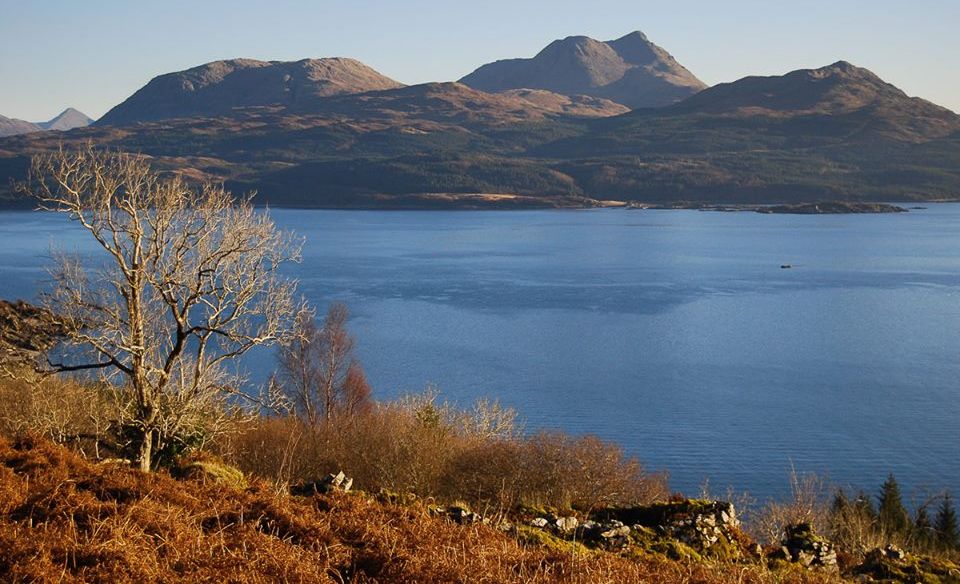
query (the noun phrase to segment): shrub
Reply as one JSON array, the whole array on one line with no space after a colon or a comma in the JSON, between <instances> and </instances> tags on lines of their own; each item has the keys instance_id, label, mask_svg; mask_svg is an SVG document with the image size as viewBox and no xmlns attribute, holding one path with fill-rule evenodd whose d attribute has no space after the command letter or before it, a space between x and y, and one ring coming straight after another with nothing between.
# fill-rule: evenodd
<instances>
[{"instance_id":1,"label":"shrub","mask_svg":"<svg viewBox=\"0 0 960 584\"><path fill-rule=\"evenodd\" d=\"M93 384L69 379L35 376L23 369L14 377L0 375L0 434L7 437L15 437L28 433L38 434L60 443L72 444L86 454L95 457L119 455L119 448L115 439L116 429L112 423L116 418L117 406L110 393Z\"/></svg>"},{"instance_id":2,"label":"shrub","mask_svg":"<svg viewBox=\"0 0 960 584\"><path fill-rule=\"evenodd\" d=\"M264 418L240 429L227 441L219 443L219 451L246 472L282 482L310 480L341 469L354 479L358 489L404 492L447 500L465 499L476 508L505 510L521 503L568 508L586 508L621 503L646 503L668 495L665 475L646 473L637 460L625 456L621 448L593 437L574 437L559 433L541 433L526 437L517 430L514 413L494 402L482 401L467 409L459 409L439 400L435 392L431 391L380 404L364 415L335 417L321 424L306 424L293 417Z\"/></svg>"}]
</instances>

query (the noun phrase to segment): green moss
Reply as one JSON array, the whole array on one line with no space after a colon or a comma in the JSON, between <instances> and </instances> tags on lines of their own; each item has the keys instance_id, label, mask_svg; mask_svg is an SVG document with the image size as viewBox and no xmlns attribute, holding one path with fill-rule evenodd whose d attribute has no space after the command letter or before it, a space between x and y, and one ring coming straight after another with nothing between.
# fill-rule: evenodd
<instances>
[{"instance_id":1,"label":"green moss","mask_svg":"<svg viewBox=\"0 0 960 584\"><path fill-rule=\"evenodd\" d=\"M589 549L579 542L564 539L544 530L527 526L518 525L516 528L516 536L519 541L527 545L534 545L546 548L551 551L566 554L579 554L590 553Z\"/></svg>"},{"instance_id":2,"label":"green moss","mask_svg":"<svg viewBox=\"0 0 960 584\"><path fill-rule=\"evenodd\" d=\"M520 516L533 518L540 517L546 517L551 515L558 516L560 515L557 509L551 506L527 504L521 502L515 509L515 513Z\"/></svg>"},{"instance_id":3,"label":"green moss","mask_svg":"<svg viewBox=\"0 0 960 584\"><path fill-rule=\"evenodd\" d=\"M178 473L185 478L196 479L215 483L228 486L239 489L243 489L247 488L248 484L243 472L236 468L227 464L210 460L190 462L181 467Z\"/></svg>"},{"instance_id":4,"label":"green moss","mask_svg":"<svg viewBox=\"0 0 960 584\"><path fill-rule=\"evenodd\" d=\"M734 560L741 556L739 546L722 536L717 542L705 549L702 553L706 556L713 559L724 561Z\"/></svg>"},{"instance_id":5,"label":"green moss","mask_svg":"<svg viewBox=\"0 0 960 584\"><path fill-rule=\"evenodd\" d=\"M662 540L652 544L649 548L650 551L664 555L669 558L677 561L692 562L699 562L703 561L703 557L695 550L691 547L681 542L674 540Z\"/></svg>"},{"instance_id":6,"label":"green moss","mask_svg":"<svg viewBox=\"0 0 960 584\"><path fill-rule=\"evenodd\" d=\"M381 488L374 497L378 502L406 506L414 504L419 499L414 493L400 493Z\"/></svg>"},{"instance_id":7,"label":"green moss","mask_svg":"<svg viewBox=\"0 0 960 584\"><path fill-rule=\"evenodd\" d=\"M949 561L936 558L909 555L905 558L898 560L883 557L878 563L858 567L854 573L867 575L879 582L916 582L924 584L944 584L960 582L960 567Z\"/></svg>"},{"instance_id":8,"label":"green moss","mask_svg":"<svg viewBox=\"0 0 960 584\"><path fill-rule=\"evenodd\" d=\"M634 543L642 546L651 544L650 543L659 539L659 537L655 530L651 528L642 526L635 526L631 529L630 538Z\"/></svg>"}]
</instances>

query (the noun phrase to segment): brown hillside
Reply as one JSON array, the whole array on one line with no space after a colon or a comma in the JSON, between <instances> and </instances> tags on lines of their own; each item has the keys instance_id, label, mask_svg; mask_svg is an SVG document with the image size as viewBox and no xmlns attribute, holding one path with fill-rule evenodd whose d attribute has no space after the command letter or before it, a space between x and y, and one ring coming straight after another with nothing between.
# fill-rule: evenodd
<instances>
[{"instance_id":1,"label":"brown hillside","mask_svg":"<svg viewBox=\"0 0 960 584\"><path fill-rule=\"evenodd\" d=\"M610 553L554 551L544 547L526 547L486 524L465 526L430 516L425 506L385 504L362 494L315 495L304 499L282 495L262 483L243 490L191 480L178 481L165 474L144 474L117 464L94 464L64 448L42 440L26 439L15 443L0 439L0 582L15 582L503 582L773 582L772 574L744 565L683 564L652 556L633 561ZM818 575L780 574L775 581L829 581Z\"/></svg>"},{"instance_id":2,"label":"brown hillside","mask_svg":"<svg viewBox=\"0 0 960 584\"><path fill-rule=\"evenodd\" d=\"M236 108L278 105L288 106L315 98L395 88L402 85L358 61L347 58L322 58L288 62L239 59L212 62L187 70L158 76L123 102L112 109L95 123L99 125L125 125L172 118L224 115Z\"/></svg>"},{"instance_id":3,"label":"brown hillside","mask_svg":"<svg viewBox=\"0 0 960 584\"><path fill-rule=\"evenodd\" d=\"M18 119L10 118L0 115L0 137L9 136L41 131L43 129L33 123Z\"/></svg>"}]
</instances>

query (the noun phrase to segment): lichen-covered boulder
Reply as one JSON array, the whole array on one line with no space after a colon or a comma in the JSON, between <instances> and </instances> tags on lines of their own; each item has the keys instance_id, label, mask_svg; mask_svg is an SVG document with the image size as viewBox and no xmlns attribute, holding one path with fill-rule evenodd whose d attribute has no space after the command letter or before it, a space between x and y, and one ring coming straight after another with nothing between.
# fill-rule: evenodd
<instances>
[{"instance_id":1,"label":"lichen-covered boulder","mask_svg":"<svg viewBox=\"0 0 960 584\"><path fill-rule=\"evenodd\" d=\"M781 548L773 555L774 559L779 559L798 564L808 569L822 569L832 571L837 570L837 558L836 551L832 543L825 538L816 534L811 524L807 523L800 523L786 527L786 538L781 543Z\"/></svg>"},{"instance_id":2,"label":"lichen-covered boulder","mask_svg":"<svg viewBox=\"0 0 960 584\"><path fill-rule=\"evenodd\" d=\"M740 524L733 504L727 502L692 499L683 499L636 507L607 509L597 513L594 518L602 522L616 521L631 526L638 534L642 528L652 530L661 541L667 543L674 541L684 545L686 549L694 551L699 554L726 559L740 556L738 543Z\"/></svg>"},{"instance_id":3,"label":"lichen-covered boulder","mask_svg":"<svg viewBox=\"0 0 960 584\"><path fill-rule=\"evenodd\" d=\"M888 582L919 582L925 584L943 584L960 582L960 566L943 558L934 558L909 554L891 544L883 548L876 548L867 553L862 563L851 570L853 574L863 581Z\"/></svg>"}]
</instances>

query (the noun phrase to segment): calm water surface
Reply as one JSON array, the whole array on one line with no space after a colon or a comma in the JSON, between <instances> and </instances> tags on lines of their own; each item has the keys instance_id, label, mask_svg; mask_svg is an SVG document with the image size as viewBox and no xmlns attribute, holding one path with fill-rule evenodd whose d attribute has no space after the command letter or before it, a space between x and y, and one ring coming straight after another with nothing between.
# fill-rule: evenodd
<instances>
[{"instance_id":1,"label":"calm water surface","mask_svg":"<svg viewBox=\"0 0 960 584\"><path fill-rule=\"evenodd\" d=\"M273 210L276 221L306 238L304 262L292 269L306 295L320 307L339 299L350 305L362 360L379 396L386 397L436 384L447 398L465 404L480 396L492 396L519 409L528 429L555 428L617 440L649 467L670 470L673 488L695 493L707 477L714 493L730 485L760 497L785 495L790 467L826 474L836 483L875 490L890 471L897 475L908 494L947 487L960 495L960 205L942 204L900 215L791 216L686 211L384 212ZM36 297L52 245L67 249L88 249L86 240L60 216L32 213L0 212L0 297ZM252 366L261 373L272 365L267 354Z\"/></svg>"}]
</instances>

